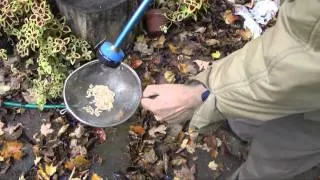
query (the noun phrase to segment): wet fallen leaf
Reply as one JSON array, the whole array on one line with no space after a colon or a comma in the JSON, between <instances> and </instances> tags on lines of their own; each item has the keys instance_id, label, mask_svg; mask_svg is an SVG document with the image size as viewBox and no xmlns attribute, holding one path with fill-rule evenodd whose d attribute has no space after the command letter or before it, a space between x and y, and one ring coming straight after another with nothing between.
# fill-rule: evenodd
<instances>
[{"instance_id":1,"label":"wet fallen leaf","mask_svg":"<svg viewBox=\"0 0 320 180\"><path fill-rule=\"evenodd\" d=\"M206 28L204 27L200 27L196 29L195 32L196 33L201 33L201 34L205 32L206 30Z\"/></svg>"},{"instance_id":2,"label":"wet fallen leaf","mask_svg":"<svg viewBox=\"0 0 320 180\"><path fill-rule=\"evenodd\" d=\"M40 148L39 145L34 145L32 148L33 153L35 156L39 156L40 152Z\"/></svg>"},{"instance_id":3,"label":"wet fallen leaf","mask_svg":"<svg viewBox=\"0 0 320 180\"><path fill-rule=\"evenodd\" d=\"M40 167L37 172L38 178L38 179L45 180L50 180L50 178L43 169L44 168Z\"/></svg>"},{"instance_id":4,"label":"wet fallen leaf","mask_svg":"<svg viewBox=\"0 0 320 180\"><path fill-rule=\"evenodd\" d=\"M151 55L153 52L153 47L148 48L150 47L148 47L146 38L142 35L138 36L134 46L134 49L133 50L141 53L142 54L147 55Z\"/></svg>"},{"instance_id":5,"label":"wet fallen leaf","mask_svg":"<svg viewBox=\"0 0 320 180\"><path fill-rule=\"evenodd\" d=\"M73 146L70 153L72 158L73 157L74 157L78 155L84 155L82 156L87 155L87 150L84 146L78 145L77 146Z\"/></svg>"},{"instance_id":6,"label":"wet fallen leaf","mask_svg":"<svg viewBox=\"0 0 320 180\"><path fill-rule=\"evenodd\" d=\"M4 83L1 83L0 86L0 95L4 95L6 93L10 90L10 86L4 85Z\"/></svg>"},{"instance_id":7,"label":"wet fallen leaf","mask_svg":"<svg viewBox=\"0 0 320 180\"><path fill-rule=\"evenodd\" d=\"M178 156L174 158L171 162L171 164L175 166L179 166L187 163L187 160L184 158L180 156Z\"/></svg>"},{"instance_id":8,"label":"wet fallen leaf","mask_svg":"<svg viewBox=\"0 0 320 180\"><path fill-rule=\"evenodd\" d=\"M48 176L51 176L56 173L57 169L57 166L53 166L51 163L50 165L46 164L45 167L45 171Z\"/></svg>"},{"instance_id":9,"label":"wet fallen leaf","mask_svg":"<svg viewBox=\"0 0 320 180\"><path fill-rule=\"evenodd\" d=\"M57 137L58 136L59 137L64 133L65 133L69 126L69 124L66 124L64 125L59 129Z\"/></svg>"},{"instance_id":10,"label":"wet fallen leaf","mask_svg":"<svg viewBox=\"0 0 320 180\"><path fill-rule=\"evenodd\" d=\"M77 128L76 128L74 132L70 133L69 136L72 137L81 138L85 131L84 127L83 126L79 124Z\"/></svg>"},{"instance_id":11,"label":"wet fallen leaf","mask_svg":"<svg viewBox=\"0 0 320 180\"><path fill-rule=\"evenodd\" d=\"M189 56L191 56L195 53L193 52L194 50L188 46L185 46L182 50L182 54Z\"/></svg>"},{"instance_id":12,"label":"wet fallen leaf","mask_svg":"<svg viewBox=\"0 0 320 180\"><path fill-rule=\"evenodd\" d=\"M253 35L251 31L247 28L245 30L241 30L243 29L237 31L241 37L242 39L246 41L251 39Z\"/></svg>"},{"instance_id":13,"label":"wet fallen leaf","mask_svg":"<svg viewBox=\"0 0 320 180\"><path fill-rule=\"evenodd\" d=\"M146 42L147 40L144 35L139 35L138 37L137 35L136 41L139 42Z\"/></svg>"},{"instance_id":14,"label":"wet fallen leaf","mask_svg":"<svg viewBox=\"0 0 320 180\"><path fill-rule=\"evenodd\" d=\"M130 66L134 69L136 69L140 67L143 63L144 62L140 59L134 59L130 61Z\"/></svg>"},{"instance_id":15,"label":"wet fallen leaf","mask_svg":"<svg viewBox=\"0 0 320 180\"><path fill-rule=\"evenodd\" d=\"M211 46L215 45L220 43L220 41L215 39L209 39L205 41L206 43L206 45Z\"/></svg>"},{"instance_id":16,"label":"wet fallen leaf","mask_svg":"<svg viewBox=\"0 0 320 180\"><path fill-rule=\"evenodd\" d=\"M75 168L85 168L89 165L89 161L83 156L81 155L76 156L74 159L72 159L66 162L64 166L66 169L73 170Z\"/></svg>"},{"instance_id":17,"label":"wet fallen leaf","mask_svg":"<svg viewBox=\"0 0 320 180\"><path fill-rule=\"evenodd\" d=\"M226 24L233 24L238 20L240 19L239 16L237 16L233 15L232 11L231 10L227 10L223 13L223 17L224 19Z\"/></svg>"},{"instance_id":18,"label":"wet fallen leaf","mask_svg":"<svg viewBox=\"0 0 320 180\"><path fill-rule=\"evenodd\" d=\"M190 140L186 138L186 139L183 140L180 146L183 150L184 149L186 148L189 141Z\"/></svg>"},{"instance_id":19,"label":"wet fallen leaf","mask_svg":"<svg viewBox=\"0 0 320 180\"><path fill-rule=\"evenodd\" d=\"M188 68L188 64L180 63L179 62L178 67L181 73L187 74L189 69Z\"/></svg>"},{"instance_id":20,"label":"wet fallen leaf","mask_svg":"<svg viewBox=\"0 0 320 180\"><path fill-rule=\"evenodd\" d=\"M106 134L103 128L96 128L95 133L99 138L99 142L102 143L106 141Z\"/></svg>"},{"instance_id":21,"label":"wet fallen leaf","mask_svg":"<svg viewBox=\"0 0 320 180\"><path fill-rule=\"evenodd\" d=\"M212 53L211 52L211 57L214 59L219 59L221 55L220 51L216 51Z\"/></svg>"},{"instance_id":22,"label":"wet fallen leaf","mask_svg":"<svg viewBox=\"0 0 320 180\"><path fill-rule=\"evenodd\" d=\"M213 148L210 152L211 158L212 156L215 160L218 156L218 151L214 149L213 151Z\"/></svg>"},{"instance_id":23,"label":"wet fallen leaf","mask_svg":"<svg viewBox=\"0 0 320 180\"><path fill-rule=\"evenodd\" d=\"M216 161L212 161L210 162L209 162L208 166L211 170L216 171L218 167L218 165L214 162Z\"/></svg>"},{"instance_id":24,"label":"wet fallen leaf","mask_svg":"<svg viewBox=\"0 0 320 180\"><path fill-rule=\"evenodd\" d=\"M188 153L193 154L195 151L196 147L196 143L193 141L189 141L189 142L186 147L187 152L190 152Z\"/></svg>"},{"instance_id":25,"label":"wet fallen leaf","mask_svg":"<svg viewBox=\"0 0 320 180\"><path fill-rule=\"evenodd\" d=\"M161 35L157 40L152 43L152 46L155 48L163 48L164 46L164 42L165 44L166 39L164 35Z\"/></svg>"},{"instance_id":26,"label":"wet fallen leaf","mask_svg":"<svg viewBox=\"0 0 320 180\"><path fill-rule=\"evenodd\" d=\"M26 180L24 176L24 174L22 174L19 178L18 180Z\"/></svg>"},{"instance_id":27,"label":"wet fallen leaf","mask_svg":"<svg viewBox=\"0 0 320 180\"><path fill-rule=\"evenodd\" d=\"M5 132L11 134L15 132L13 131L15 131L19 128L23 126L21 125L23 124L19 123L15 125L10 125L6 128L4 130Z\"/></svg>"},{"instance_id":28,"label":"wet fallen leaf","mask_svg":"<svg viewBox=\"0 0 320 180\"><path fill-rule=\"evenodd\" d=\"M165 134L166 134L166 131L167 127L166 126L162 124L163 125L159 125L161 126L151 128L148 132L151 137L156 137L156 133Z\"/></svg>"},{"instance_id":29,"label":"wet fallen leaf","mask_svg":"<svg viewBox=\"0 0 320 180\"><path fill-rule=\"evenodd\" d=\"M211 147L210 149L206 143L202 144L198 144L197 147L198 148L199 148L203 150L209 152L211 151Z\"/></svg>"},{"instance_id":30,"label":"wet fallen leaf","mask_svg":"<svg viewBox=\"0 0 320 180\"><path fill-rule=\"evenodd\" d=\"M158 159L158 157L157 157L155 152L154 149L150 149L150 150L144 153L142 159L144 163L155 163Z\"/></svg>"},{"instance_id":31,"label":"wet fallen leaf","mask_svg":"<svg viewBox=\"0 0 320 180\"><path fill-rule=\"evenodd\" d=\"M22 135L23 129L22 125L23 124L19 123L15 125L10 125L6 128L4 130L4 139L7 140L12 141L16 140Z\"/></svg>"},{"instance_id":32,"label":"wet fallen leaf","mask_svg":"<svg viewBox=\"0 0 320 180\"><path fill-rule=\"evenodd\" d=\"M140 125L134 125L136 126L132 125L129 127L130 130L137 134L141 136L145 133L145 129Z\"/></svg>"},{"instance_id":33,"label":"wet fallen leaf","mask_svg":"<svg viewBox=\"0 0 320 180\"><path fill-rule=\"evenodd\" d=\"M177 49L178 51L179 47L174 45L170 43L169 42L168 46L171 53L176 54L177 54Z\"/></svg>"},{"instance_id":34,"label":"wet fallen leaf","mask_svg":"<svg viewBox=\"0 0 320 180\"><path fill-rule=\"evenodd\" d=\"M98 175L95 173L94 172L91 178L91 180L103 180L103 178L102 178Z\"/></svg>"},{"instance_id":35,"label":"wet fallen leaf","mask_svg":"<svg viewBox=\"0 0 320 180\"><path fill-rule=\"evenodd\" d=\"M37 166L40 161L41 161L42 157L36 156L35 160L34 161L34 165Z\"/></svg>"},{"instance_id":36,"label":"wet fallen leaf","mask_svg":"<svg viewBox=\"0 0 320 180\"><path fill-rule=\"evenodd\" d=\"M44 123L46 124L42 124L40 130L41 134L45 136L47 136L47 135L52 133L53 132L55 131L52 129L51 128L51 123Z\"/></svg>"},{"instance_id":37,"label":"wet fallen leaf","mask_svg":"<svg viewBox=\"0 0 320 180\"><path fill-rule=\"evenodd\" d=\"M175 76L175 74L171 71L166 71L164 74L164 76L167 82L170 83L174 83L176 81Z\"/></svg>"},{"instance_id":38,"label":"wet fallen leaf","mask_svg":"<svg viewBox=\"0 0 320 180\"><path fill-rule=\"evenodd\" d=\"M8 141L6 142L5 142L4 146L1 152L1 155L6 159L11 158L9 157L13 157L16 160L20 160L22 158L23 154L22 147L23 149L23 144L17 141Z\"/></svg>"},{"instance_id":39,"label":"wet fallen leaf","mask_svg":"<svg viewBox=\"0 0 320 180\"><path fill-rule=\"evenodd\" d=\"M36 102L37 98L37 95L34 89L30 88L31 89L27 89L26 92L22 92L22 95L25 101L29 103L33 103Z\"/></svg>"},{"instance_id":40,"label":"wet fallen leaf","mask_svg":"<svg viewBox=\"0 0 320 180\"><path fill-rule=\"evenodd\" d=\"M220 138L216 138L217 143L217 147L220 147L222 144L222 142Z\"/></svg>"},{"instance_id":41,"label":"wet fallen leaf","mask_svg":"<svg viewBox=\"0 0 320 180\"><path fill-rule=\"evenodd\" d=\"M0 121L0 136L4 134L4 130L3 129L5 124L4 123Z\"/></svg>"},{"instance_id":42,"label":"wet fallen leaf","mask_svg":"<svg viewBox=\"0 0 320 180\"><path fill-rule=\"evenodd\" d=\"M194 175L196 171L196 169L195 165L192 165L189 169L187 165L183 165L181 169L177 170L175 168L174 173L175 175L174 180L195 180L195 176Z\"/></svg>"},{"instance_id":43,"label":"wet fallen leaf","mask_svg":"<svg viewBox=\"0 0 320 180\"><path fill-rule=\"evenodd\" d=\"M196 60L192 62L196 63L199 68L199 71L205 70L210 66L210 62L200 60Z\"/></svg>"}]
</instances>

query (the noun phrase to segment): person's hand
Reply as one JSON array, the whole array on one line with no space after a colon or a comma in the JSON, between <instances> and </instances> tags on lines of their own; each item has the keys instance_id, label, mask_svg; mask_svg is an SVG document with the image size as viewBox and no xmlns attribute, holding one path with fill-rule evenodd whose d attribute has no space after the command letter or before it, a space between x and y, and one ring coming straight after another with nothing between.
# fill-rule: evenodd
<instances>
[{"instance_id":1,"label":"person's hand","mask_svg":"<svg viewBox=\"0 0 320 180\"><path fill-rule=\"evenodd\" d=\"M154 113L155 117L158 121L166 121L169 123L179 123L191 119L195 109L202 104L201 94L207 90L201 85L194 86L190 86L179 84L163 84L161 85L151 85L147 86L143 93L143 97L141 101L142 106L146 109Z\"/></svg>"}]
</instances>

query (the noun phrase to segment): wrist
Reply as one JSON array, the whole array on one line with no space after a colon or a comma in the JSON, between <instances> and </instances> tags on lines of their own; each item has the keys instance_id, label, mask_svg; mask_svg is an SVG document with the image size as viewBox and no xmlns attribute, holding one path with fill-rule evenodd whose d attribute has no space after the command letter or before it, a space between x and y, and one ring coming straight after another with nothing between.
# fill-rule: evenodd
<instances>
[{"instance_id":1,"label":"wrist","mask_svg":"<svg viewBox=\"0 0 320 180\"><path fill-rule=\"evenodd\" d=\"M210 93L210 90L209 90L202 85L197 85L196 89L197 89L195 94L198 98L197 99L202 102L204 102L206 100Z\"/></svg>"}]
</instances>

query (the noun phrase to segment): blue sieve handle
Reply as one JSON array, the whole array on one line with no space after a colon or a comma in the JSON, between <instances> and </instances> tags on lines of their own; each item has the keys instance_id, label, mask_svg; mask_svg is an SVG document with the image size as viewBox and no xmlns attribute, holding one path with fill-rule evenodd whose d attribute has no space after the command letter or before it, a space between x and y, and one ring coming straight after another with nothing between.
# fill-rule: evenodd
<instances>
[{"instance_id":1,"label":"blue sieve handle","mask_svg":"<svg viewBox=\"0 0 320 180\"><path fill-rule=\"evenodd\" d=\"M129 21L125 26L124 28L117 38L113 46L114 49L118 49L120 47L127 35L137 23L140 19L141 17L144 13L153 0L143 0L141 4L135 12Z\"/></svg>"}]
</instances>

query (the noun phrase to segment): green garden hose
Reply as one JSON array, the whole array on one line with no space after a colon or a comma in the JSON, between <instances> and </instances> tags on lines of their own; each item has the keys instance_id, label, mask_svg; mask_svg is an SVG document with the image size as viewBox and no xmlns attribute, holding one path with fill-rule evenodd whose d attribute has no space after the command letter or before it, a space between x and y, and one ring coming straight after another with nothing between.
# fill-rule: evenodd
<instances>
[{"instance_id":1,"label":"green garden hose","mask_svg":"<svg viewBox=\"0 0 320 180\"><path fill-rule=\"evenodd\" d=\"M5 101L4 103L3 101L3 106L6 107L16 107L30 109L39 109L39 106L36 104L24 104L17 102ZM65 105L61 104L47 104L43 106L44 109L61 108L65 108Z\"/></svg>"}]
</instances>

